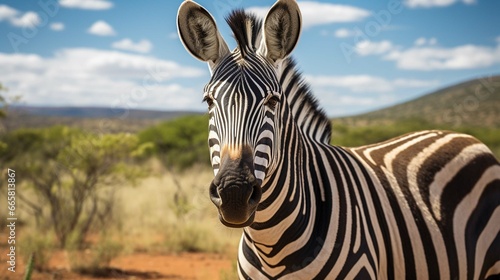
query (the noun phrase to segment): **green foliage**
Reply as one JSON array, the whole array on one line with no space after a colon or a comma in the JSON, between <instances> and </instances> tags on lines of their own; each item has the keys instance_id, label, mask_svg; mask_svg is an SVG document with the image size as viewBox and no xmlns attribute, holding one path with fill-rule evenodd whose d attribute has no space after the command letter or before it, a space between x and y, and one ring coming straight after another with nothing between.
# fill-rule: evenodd
<instances>
[{"instance_id":1,"label":"green foliage","mask_svg":"<svg viewBox=\"0 0 500 280\"><path fill-rule=\"evenodd\" d=\"M27 160L34 158L47 158L54 159L56 156L59 150L69 144L69 135L82 133L80 131L66 127L51 127L53 128L43 130L29 129L22 129L11 132L3 136L1 140L6 146L0 153L0 158L7 162L15 160L20 163L19 157L23 158Z\"/></svg>"},{"instance_id":2,"label":"green foliage","mask_svg":"<svg viewBox=\"0 0 500 280\"><path fill-rule=\"evenodd\" d=\"M1 94L0 97L0 119L6 117L6 111L7 103L5 99ZM0 82L0 92L3 91L7 91L7 87L6 89Z\"/></svg>"},{"instance_id":3,"label":"green foliage","mask_svg":"<svg viewBox=\"0 0 500 280\"><path fill-rule=\"evenodd\" d=\"M34 254L31 254L28 260L28 262L26 267L25 274L23 278L23 280L31 280L33 270L34 266Z\"/></svg>"},{"instance_id":4,"label":"green foliage","mask_svg":"<svg viewBox=\"0 0 500 280\"><path fill-rule=\"evenodd\" d=\"M155 155L162 161L165 166L169 167L175 167L180 169L184 169L196 164L208 164L209 160L207 147L208 131L207 127L208 123L208 116L188 116L182 117L150 127L142 131L138 135L140 144L139 148L145 156Z\"/></svg>"},{"instance_id":5,"label":"green foliage","mask_svg":"<svg viewBox=\"0 0 500 280\"><path fill-rule=\"evenodd\" d=\"M332 143L336 145L353 147L380 142L409 132L428 129L432 126L427 121L416 119L408 119L389 124L382 125L378 124L378 125L373 124L358 126L351 126L348 124L340 123L338 124L334 122L332 136Z\"/></svg>"},{"instance_id":6,"label":"green foliage","mask_svg":"<svg viewBox=\"0 0 500 280\"><path fill-rule=\"evenodd\" d=\"M81 245L87 234L92 228L104 224L111 217L114 200L114 188L104 188L110 186L115 186L130 178L132 174L138 174L135 168L128 169L124 163L130 161L138 144L138 139L135 135L125 134L114 134L100 135L85 133L79 130L61 126L42 129L22 129L7 134L0 139L8 148L0 150L0 156L10 167L23 176L19 178L18 182L31 187L36 194L37 200L25 204L33 208L33 212L39 215L36 219L45 223L54 230L60 246L65 247L68 243L68 238ZM43 213L43 205L49 205L49 219L42 217Z\"/></svg>"}]
</instances>

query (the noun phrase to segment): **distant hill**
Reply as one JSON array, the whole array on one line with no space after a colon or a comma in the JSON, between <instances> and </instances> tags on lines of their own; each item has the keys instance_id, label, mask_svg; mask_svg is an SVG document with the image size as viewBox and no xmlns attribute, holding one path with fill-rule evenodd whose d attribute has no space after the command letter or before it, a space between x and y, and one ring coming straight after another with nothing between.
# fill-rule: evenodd
<instances>
[{"instance_id":1,"label":"distant hill","mask_svg":"<svg viewBox=\"0 0 500 280\"><path fill-rule=\"evenodd\" d=\"M8 108L8 117L4 123L6 129L11 130L21 128L30 128L45 127L55 125L65 125L79 127L90 131L99 132L136 132L148 126L153 125L159 122L186 115L203 113L192 111L165 111L147 110L116 108L90 107L48 107L26 106L13 106Z\"/></svg>"},{"instance_id":2,"label":"distant hill","mask_svg":"<svg viewBox=\"0 0 500 280\"><path fill-rule=\"evenodd\" d=\"M133 109L119 108L97 107L55 107L33 106L14 106L9 109L9 111L16 114L37 116L56 117L94 118L122 118L145 119L168 119L179 116L189 114L199 114L199 112L181 111L167 111L151 110Z\"/></svg>"},{"instance_id":3,"label":"distant hill","mask_svg":"<svg viewBox=\"0 0 500 280\"><path fill-rule=\"evenodd\" d=\"M442 89L407 102L383 109L355 116L336 119L337 122L353 125L388 124L394 123L395 121L419 119L441 127L455 127L470 126L500 128L500 76L493 76L484 78L476 79L465 82Z\"/></svg>"}]
</instances>

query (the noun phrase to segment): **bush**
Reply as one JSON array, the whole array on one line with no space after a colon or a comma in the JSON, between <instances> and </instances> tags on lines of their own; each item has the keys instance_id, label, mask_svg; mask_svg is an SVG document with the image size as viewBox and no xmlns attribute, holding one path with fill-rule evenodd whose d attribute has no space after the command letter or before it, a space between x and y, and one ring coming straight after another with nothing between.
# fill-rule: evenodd
<instances>
[{"instance_id":1,"label":"bush","mask_svg":"<svg viewBox=\"0 0 500 280\"><path fill-rule=\"evenodd\" d=\"M210 164L207 145L208 133L208 116L204 115L202 116L188 116L182 117L150 127L138 133L140 146L144 151L144 156L157 156L168 169L172 168L184 169L192 166L196 164L206 165Z\"/></svg>"},{"instance_id":2,"label":"bush","mask_svg":"<svg viewBox=\"0 0 500 280\"><path fill-rule=\"evenodd\" d=\"M53 250L54 242L50 236L40 234L36 233L37 234L30 234L23 236L20 245L20 253L24 260L28 261L32 254L33 256L33 268L39 271L43 271L47 269Z\"/></svg>"},{"instance_id":3,"label":"bush","mask_svg":"<svg viewBox=\"0 0 500 280\"><path fill-rule=\"evenodd\" d=\"M212 227L199 223L186 222L188 223L179 222L175 225L170 226L166 229L165 248L168 252L198 252L221 253L226 249L226 245L224 241L219 238L217 234L214 234L214 231Z\"/></svg>"},{"instance_id":4,"label":"bush","mask_svg":"<svg viewBox=\"0 0 500 280\"><path fill-rule=\"evenodd\" d=\"M6 144L8 148L2 151L0 155L9 165L13 170L24 175L18 179L18 186L29 186L36 195L36 199L32 201L26 201L25 205L31 206L37 222L48 223L56 235L60 247L64 248L68 243L68 238L72 237L72 242L81 245L91 228L101 226L111 218L114 202L114 187L138 174L135 168L129 168L123 163L130 161L138 142L137 137L129 134L103 135L86 134L79 130L59 126L43 129L24 129L7 134L0 141ZM43 213L44 205L49 207L48 219Z\"/></svg>"},{"instance_id":5,"label":"bush","mask_svg":"<svg viewBox=\"0 0 500 280\"><path fill-rule=\"evenodd\" d=\"M112 260L117 257L121 254L123 250L123 246L119 243L118 243L107 237L101 237L97 244L83 251L74 250L70 251L70 265L72 270L79 273L88 274L93 274L102 270L109 267Z\"/></svg>"},{"instance_id":6,"label":"bush","mask_svg":"<svg viewBox=\"0 0 500 280\"><path fill-rule=\"evenodd\" d=\"M7 103L5 99L1 94L0 96L0 119L5 118L6 116L6 111ZM0 92L3 91L7 91L7 87L6 89L0 82Z\"/></svg>"}]
</instances>

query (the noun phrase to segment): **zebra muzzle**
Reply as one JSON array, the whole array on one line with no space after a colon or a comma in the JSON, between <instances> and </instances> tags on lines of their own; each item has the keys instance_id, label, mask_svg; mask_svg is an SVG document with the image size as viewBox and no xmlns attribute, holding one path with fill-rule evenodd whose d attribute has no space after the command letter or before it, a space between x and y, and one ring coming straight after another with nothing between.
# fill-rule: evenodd
<instances>
[{"instance_id":1,"label":"zebra muzzle","mask_svg":"<svg viewBox=\"0 0 500 280\"><path fill-rule=\"evenodd\" d=\"M252 224L255 216L255 212L260 201L262 193L259 181L255 177L253 173L253 168L249 168L247 165L240 162L235 163L233 164L225 165L231 167L221 169L210 185L210 197L212 201L218 209L220 222L229 227L245 227Z\"/></svg>"}]
</instances>

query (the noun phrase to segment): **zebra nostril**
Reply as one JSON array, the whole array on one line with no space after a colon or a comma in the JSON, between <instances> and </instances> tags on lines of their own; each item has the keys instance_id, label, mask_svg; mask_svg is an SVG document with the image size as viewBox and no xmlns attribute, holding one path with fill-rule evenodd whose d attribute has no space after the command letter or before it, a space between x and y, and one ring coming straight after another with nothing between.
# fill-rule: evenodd
<instances>
[{"instance_id":1,"label":"zebra nostril","mask_svg":"<svg viewBox=\"0 0 500 280\"><path fill-rule=\"evenodd\" d=\"M250 207L251 207L260 202L261 192L260 188L255 176L253 174L249 174L246 178L246 180L250 187L251 187L247 202Z\"/></svg>"},{"instance_id":2,"label":"zebra nostril","mask_svg":"<svg viewBox=\"0 0 500 280\"><path fill-rule=\"evenodd\" d=\"M253 184L250 196L249 195L248 204L251 208L252 207L259 204L260 202L261 197L262 193L260 186L257 184Z\"/></svg>"},{"instance_id":3,"label":"zebra nostril","mask_svg":"<svg viewBox=\"0 0 500 280\"><path fill-rule=\"evenodd\" d=\"M209 193L211 201L218 207L219 207L222 205L222 201L220 197L220 195L218 191L218 187L212 180L212 182L209 189Z\"/></svg>"}]
</instances>

